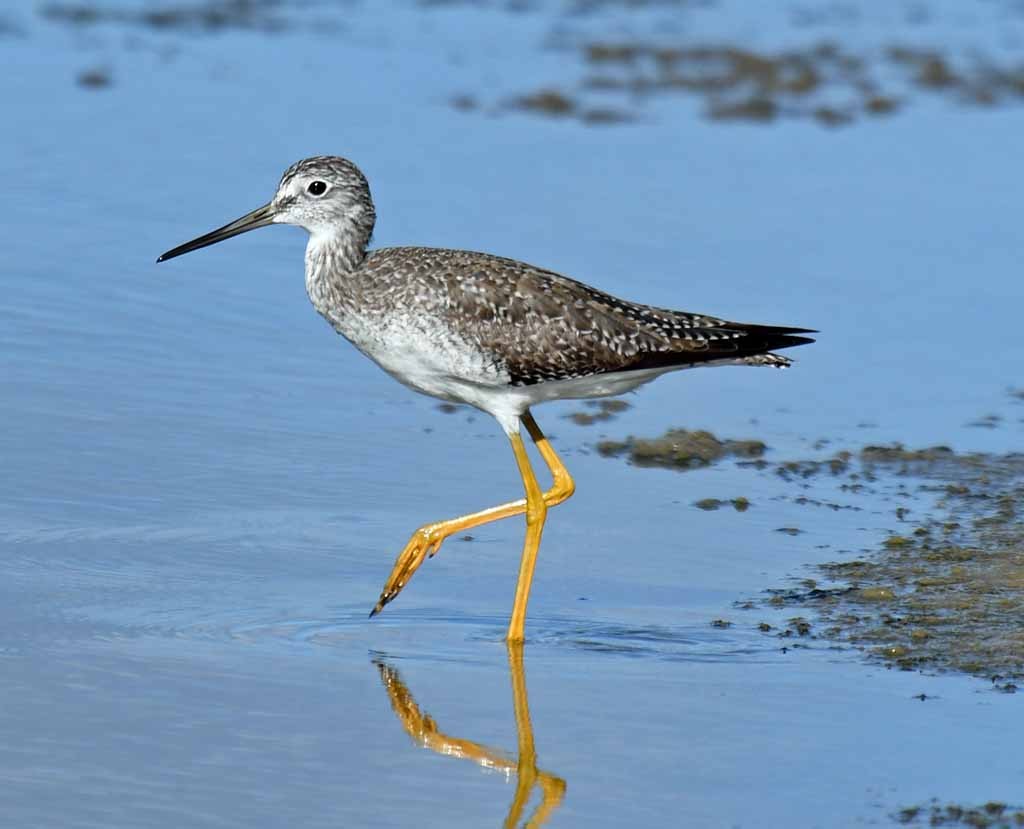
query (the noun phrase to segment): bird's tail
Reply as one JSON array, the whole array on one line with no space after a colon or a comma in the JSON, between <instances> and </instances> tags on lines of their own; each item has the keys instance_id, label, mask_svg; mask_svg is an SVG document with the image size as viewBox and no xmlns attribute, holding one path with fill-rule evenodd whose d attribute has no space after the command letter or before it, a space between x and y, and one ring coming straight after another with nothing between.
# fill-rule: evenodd
<instances>
[{"instance_id":1,"label":"bird's tail","mask_svg":"<svg viewBox=\"0 0 1024 829\"><path fill-rule=\"evenodd\" d=\"M815 342L813 338L798 335L819 333L815 330L793 327L771 326L730 322L719 326L724 329L744 332L744 336L738 343L743 351L747 351L752 357L760 355L769 356L766 352L808 344Z\"/></svg>"}]
</instances>

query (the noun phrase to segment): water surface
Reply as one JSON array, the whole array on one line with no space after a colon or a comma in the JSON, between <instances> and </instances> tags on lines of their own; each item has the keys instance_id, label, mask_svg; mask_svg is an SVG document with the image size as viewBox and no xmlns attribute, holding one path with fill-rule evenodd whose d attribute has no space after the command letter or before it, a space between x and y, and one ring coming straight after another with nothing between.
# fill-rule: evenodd
<instances>
[{"instance_id":1,"label":"water surface","mask_svg":"<svg viewBox=\"0 0 1024 829\"><path fill-rule=\"evenodd\" d=\"M9 128L0 139L0 169L7 191L0 319L0 688L0 815L9 826L500 826L516 796L516 773L425 750L409 738L381 672L399 676L406 696L446 734L516 760L525 734L514 707L527 701L539 769L566 784L550 826L885 826L896 808L934 798L968 803L1020 799L1024 781L1018 701L975 679L890 671L824 645L786 650L755 627L785 614L734 605L807 575L812 564L872 548L887 532L892 507L881 498L857 513L798 506L786 481L729 462L683 475L600 458L595 441L682 426L766 441L773 459L804 455L819 438L1007 451L1020 443L1019 417L987 430L964 425L1005 407L1024 353L1019 327L1020 108L975 109L927 99L900 116L829 131L802 121L732 127L701 119L695 105L655 100L641 122L605 127L451 108L449 98L468 89L495 101L577 70L570 51L542 48L559 16L486 7L347 4L283 5L284 31L62 24L19 2L0 44L11 70L0 77ZM265 202L286 164L313 153L346 154L368 173L380 214L375 243L452 245L516 256L650 303L823 331L792 371L693 371L646 387L617 419L584 428L566 418L579 404L555 404L536 412L580 484L577 496L551 513L533 592L523 673L517 677L502 643L523 529L511 520L450 541L378 620L365 619L396 554L416 525L518 496L518 475L497 425L467 409L448 414L397 385L333 334L303 296L301 231L272 228L157 267L156 254ZM800 36L785 19L767 23L725 3L708 19L687 11L679 26L731 26L734 37L784 45ZM748 512L696 510L698 498L750 498ZM632 18L614 6L585 25L627 26ZM105 66L110 86L80 87L79 72ZM986 16L971 31L999 40ZM940 15L928 38L949 38ZM536 788L524 816L543 802Z\"/></svg>"}]
</instances>

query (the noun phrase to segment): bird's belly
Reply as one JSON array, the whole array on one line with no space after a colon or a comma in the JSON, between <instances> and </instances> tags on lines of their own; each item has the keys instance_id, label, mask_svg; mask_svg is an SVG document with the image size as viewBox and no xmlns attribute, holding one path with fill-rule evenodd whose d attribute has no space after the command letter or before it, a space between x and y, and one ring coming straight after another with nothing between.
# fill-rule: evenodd
<instances>
[{"instance_id":1,"label":"bird's belly","mask_svg":"<svg viewBox=\"0 0 1024 829\"><path fill-rule=\"evenodd\" d=\"M342 325L330 320L335 328L363 353L398 381L419 392L445 400L479 405L477 389L493 392L509 387L510 379L506 371L474 345L439 330L428 322L414 319L401 320L397 323L388 321L346 319Z\"/></svg>"}]
</instances>

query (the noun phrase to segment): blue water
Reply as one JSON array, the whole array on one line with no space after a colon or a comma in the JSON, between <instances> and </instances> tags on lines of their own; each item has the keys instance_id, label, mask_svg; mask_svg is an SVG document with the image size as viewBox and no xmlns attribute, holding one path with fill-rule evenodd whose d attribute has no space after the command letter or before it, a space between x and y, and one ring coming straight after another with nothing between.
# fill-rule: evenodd
<instances>
[{"instance_id":1,"label":"blue water","mask_svg":"<svg viewBox=\"0 0 1024 829\"><path fill-rule=\"evenodd\" d=\"M856 514L797 506L785 482L729 463L685 476L598 457L593 441L681 426L765 440L775 458L804 457L819 437L849 446L893 440L999 451L1019 447L1022 423L1005 395L1022 366L1019 202L1024 108L971 109L924 99L903 115L832 131L803 122L731 127L702 120L692 101L653 101L642 123L598 128L507 113L455 111L448 99L467 90L495 102L576 70L571 52L541 48L552 30L575 19L546 8L523 14L486 6L330 4L282 8L294 25L283 33L154 31L129 25L60 26L20 1L5 12L15 31L2 36L0 175L5 184L0 333L0 817L9 827L500 826L512 797L515 778L415 747L393 714L374 660L397 667L417 702L449 733L515 754L517 737L503 636L523 530L512 520L449 542L379 619L365 620L396 554L416 525L518 496L518 474L496 424L466 409L450 414L397 385L331 332L303 294L301 231L270 228L156 267L156 254L266 202L286 164L313 153L346 154L368 174L379 210L376 244L427 244L488 250L548 266L631 298L741 319L822 329L791 371L715 370L665 378L643 390L620 419L584 429L562 417L580 404L555 404L536 412L578 480L578 495L550 514L529 615L525 673L540 766L567 781L550 826L884 826L892 810L933 797L964 802L1022 799L1024 723L1015 697L992 694L981 680L884 671L824 645L784 653L754 626L786 616L733 604L810 573L809 565L876 544L891 522L881 501ZM799 36L786 22L722 3L707 30L784 44ZM747 513L697 511L693 500L744 495L756 505ZM110 69L110 88L81 89L74 77L94 65ZM996 24L980 13L969 31L1001 43ZM997 430L965 427L993 411L1007 418ZM957 22L954 14L922 35L942 41Z\"/></svg>"}]
</instances>

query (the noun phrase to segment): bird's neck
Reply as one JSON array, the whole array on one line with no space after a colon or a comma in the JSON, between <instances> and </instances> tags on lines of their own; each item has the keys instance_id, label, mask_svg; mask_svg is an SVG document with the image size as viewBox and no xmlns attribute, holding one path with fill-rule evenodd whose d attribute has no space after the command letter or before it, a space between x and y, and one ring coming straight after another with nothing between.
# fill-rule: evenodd
<instances>
[{"instance_id":1,"label":"bird's neck","mask_svg":"<svg viewBox=\"0 0 1024 829\"><path fill-rule=\"evenodd\" d=\"M318 311L335 323L334 316L346 307L348 277L358 269L365 259L371 232L349 233L311 232L307 246L305 260L305 279L307 294Z\"/></svg>"},{"instance_id":2,"label":"bird's neck","mask_svg":"<svg viewBox=\"0 0 1024 829\"><path fill-rule=\"evenodd\" d=\"M310 233L306 251L306 261L307 279L311 276L324 276L331 273L342 274L353 271L360 266L365 259L370 233L354 232L350 231L342 233L329 231Z\"/></svg>"}]
</instances>

